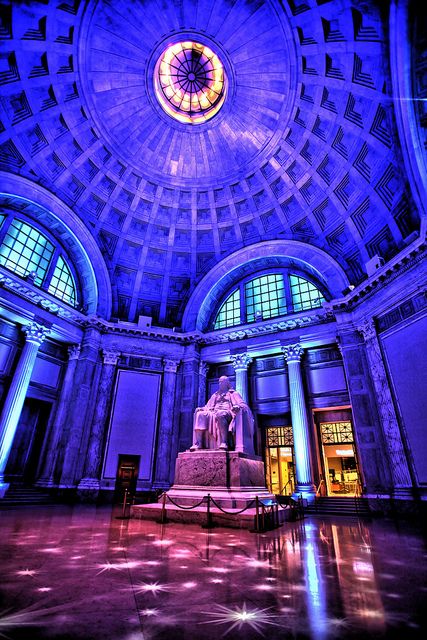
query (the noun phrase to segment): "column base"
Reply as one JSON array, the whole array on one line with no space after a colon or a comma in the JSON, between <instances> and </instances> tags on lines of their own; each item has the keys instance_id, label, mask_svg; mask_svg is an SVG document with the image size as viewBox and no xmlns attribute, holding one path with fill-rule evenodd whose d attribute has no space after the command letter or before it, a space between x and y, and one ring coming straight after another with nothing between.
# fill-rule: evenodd
<instances>
[{"instance_id":1,"label":"column base","mask_svg":"<svg viewBox=\"0 0 427 640\"><path fill-rule=\"evenodd\" d=\"M392 495L395 499L408 500L412 500L414 496L412 487L395 487Z\"/></svg>"},{"instance_id":2,"label":"column base","mask_svg":"<svg viewBox=\"0 0 427 640\"><path fill-rule=\"evenodd\" d=\"M5 483L0 481L0 499L2 499L5 495L10 486L9 483Z\"/></svg>"},{"instance_id":3,"label":"column base","mask_svg":"<svg viewBox=\"0 0 427 640\"><path fill-rule=\"evenodd\" d=\"M305 485L297 484L296 488L292 496L293 500L298 500L301 496L303 500L305 500L309 505L315 501L316 492L316 488L314 484Z\"/></svg>"},{"instance_id":4,"label":"column base","mask_svg":"<svg viewBox=\"0 0 427 640\"><path fill-rule=\"evenodd\" d=\"M95 502L99 496L100 484L99 479L95 478L83 478L79 483L77 489L77 494L80 499L84 502Z\"/></svg>"},{"instance_id":5,"label":"column base","mask_svg":"<svg viewBox=\"0 0 427 640\"><path fill-rule=\"evenodd\" d=\"M34 486L44 488L54 488L58 485L50 478L42 478L37 481Z\"/></svg>"}]
</instances>

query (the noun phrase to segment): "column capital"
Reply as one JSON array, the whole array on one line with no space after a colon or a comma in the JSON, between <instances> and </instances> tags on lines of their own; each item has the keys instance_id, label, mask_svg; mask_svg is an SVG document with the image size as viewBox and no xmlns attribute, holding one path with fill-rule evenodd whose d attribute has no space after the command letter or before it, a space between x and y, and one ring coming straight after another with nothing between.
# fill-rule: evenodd
<instances>
[{"instance_id":1,"label":"column capital","mask_svg":"<svg viewBox=\"0 0 427 640\"><path fill-rule=\"evenodd\" d=\"M68 357L70 361L73 360L77 360L79 357L81 350L81 345L79 344L73 344L68 347Z\"/></svg>"},{"instance_id":2,"label":"column capital","mask_svg":"<svg viewBox=\"0 0 427 640\"><path fill-rule=\"evenodd\" d=\"M235 370L246 370L252 361L252 359L245 351L244 353L231 355L230 358L232 362L232 365Z\"/></svg>"},{"instance_id":3,"label":"column capital","mask_svg":"<svg viewBox=\"0 0 427 640\"><path fill-rule=\"evenodd\" d=\"M284 345L281 348L287 363L292 362L300 362L302 357L304 353L304 349L302 347L299 343Z\"/></svg>"},{"instance_id":4,"label":"column capital","mask_svg":"<svg viewBox=\"0 0 427 640\"><path fill-rule=\"evenodd\" d=\"M178 361L171 359L164 358L163 360L164 372L172 373L176 373L180 363L179 359Z\"/></svg>"},{"instance_id":5,"label":"column capital","mask_svg":"<svg viewBox=\"0 0 427 640\"><path fill-rule=\"evenodd\" d=\"M118 351L114 350L103 349L102 351L103 363L106 365L117 365L118 360L121 354Z\"/></svg>"},{"instance_id":6,"label":"column capital","mask_svg":"<svg viewBox=\"0 0 427 640\"><path fill-rule=\"evenodd\" d=\"M32 322L22 328L23 333L24 332L26 337L26 341L40 346L43 342L48 334L50 333L50 329L47 328L34 322Z\"/></svg>"},{"instance_id":7,"label":"column capital","mask_svg":"<svg viewBox=\"0 0 427 640\"><path fill-rule=\"evenodd\" d=\"M199 375L206 377L208 372L209 367L209 363L208 363L205 361L200 361L199 366Z\"/></svg>"},{"instance_id":8,"label":"column capital","mask_svg":"<svg viewBox=\"0 0 427 640\"><path fill-rule=\"evenodd\" d=\"M372 319L366 319L364 322L357 326L357 330L362 336L365 342L372 339L377 337L377 335L374 320Z\"/></svg>"}]
</instances>

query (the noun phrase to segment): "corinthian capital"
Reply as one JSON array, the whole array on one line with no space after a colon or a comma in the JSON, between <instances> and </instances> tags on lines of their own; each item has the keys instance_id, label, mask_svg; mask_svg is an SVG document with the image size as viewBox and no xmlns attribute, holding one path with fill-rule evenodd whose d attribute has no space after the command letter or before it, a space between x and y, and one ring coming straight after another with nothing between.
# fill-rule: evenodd
<instances>
[{"instance_id":1,"label":"corinthian capital","mask_svg":"<svg viewBox=\"0 0 427 640\"><path fill-rule=\"evenodd\" d=\"M237 371L238 370L247 370L248 366L252 362L252 358L246 353L241 353L243 354L239 354L231 355L230 358L231 359L233 368Z\"/></svg>"},{"instance_id":2,"label":"corinthian capital","mask_svg":"<svg viewBox=\"0 0 427 640\"><path fill-rule=\"evenodd\" d=\"M357 327L358 332L363 336L365 342L372 339L377 337L375 326L373 319L366 319L362 324Z\"/></svg>"},{"instance_id":3,"label":"corinthian capital","mask_svg":"<svg viewBox=\"0 0 427 640\"><path fill-rule=\"evenodd\" d=\"M108 350L106 349L102 351L103 361L103 363L107 365L116 365L121 354L117 351L113 350Z\"/></svg>"},{"instance_id":4,"label":"corinthian capital","mask_svg":"<svg viewBox=\"0 0 427 640\"><path fill-rule=\"evenodd\" d=\"M174 373L176 373L177 370L179 365L179 361L174 360L165 358L163 361L164 369L165 372Z\"/></svg>"},{"instance_id":5,"label":"corinthian capital","mask_svg":"<svg viewBox=\"0 0 427 640\"><path fill-rule=\"evenodd\" d=\"M29 325L22 327L22 331L25 333L27 342L30 342L39 346L42 344L46 337L50 333L50 329L47 328L32 321Z\"/></svg>"},{"instance_id":6,"label":"corinthian capital","mask_svg":"<svg viewBox=\"0 0 427 640\"><path fill-rule=\"evenodd\" d=\"M296 343L297 344L291 344L282 346L282 351L284 354L285 359L287 363L292 362L300 362L303 355L304 351L300 344Z\"/></svg>"},{"instance_id":7,"label":"corinthian capital","mask_svg":"<svg viewBox=\"0 0 427 640\"><path fill-rule=\"evenodd\" d=\"M81 350L81 345L79 344L73 344L68 347L68 354L69 360L77 360L79 357Z\"/></svg>"},{"instance_id":8,"label":"corinthian capital","mask_svg":"<svg viewBox=\"0 0 427 640\"><path fill-rule=\"evenodd\" d=\"M209 363L208 363L204 361L200 361L199 366L199 375L205 377L207 376L208 371L209 367Z\"/></svg>"}]
</instances>

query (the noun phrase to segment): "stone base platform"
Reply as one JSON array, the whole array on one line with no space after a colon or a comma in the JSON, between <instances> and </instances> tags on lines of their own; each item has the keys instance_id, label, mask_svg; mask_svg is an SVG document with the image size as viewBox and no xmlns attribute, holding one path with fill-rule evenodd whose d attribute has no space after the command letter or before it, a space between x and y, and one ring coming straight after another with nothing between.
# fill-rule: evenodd
<instances>
[{"instance_id":1,"label":"stone base platform","mask_svg":"<svg viewBox=\"0 0 427 640\"><path fill-rule=\"evenodd\" d=\"M212 450L200 450L193 452L187 451L179 454L176 462L175 483L166 494L167 519L176 522L188 522L206 524L207 496L212 497L211 508L214 523L222 526L255 529L256 499L276 501L274 497L265 487L264 464L261 458L236 451ZM158 503L134 506L131 511L133 517L160 520L162 508L162 497ZM285 512L280 509L281 519L285 519ZM243 513L236 513L244 509ZM228 512L223 514L222 509ZM194 505L193 509L188 508Z\"/></svg>"},{"instance_id":2,"label":"stone base platform","mask_svg":"<svg viewBox=\"0 0 427 640\"><path fill-rule=\"evenodd\" d=\"M256 509L252 508L248 509L242 513L233 513L231 508L227 510L232 512L225 514L215 507L211 507L211 521L213 526L255 530L256 522ZM176 507L168 502L166 509L166 522L173 522L189 524L198 524L204 526L207 524L207 518L206 505L202 505L191 510L183 510ZM161 521L162 507L162 503L154 503L142 505L134 505L131 510L131 515L135 518L145 520L152 520ZM290 507L283 508L279 508L279 520L280 524L290 519Z\"/></svg>"}]
</instances>

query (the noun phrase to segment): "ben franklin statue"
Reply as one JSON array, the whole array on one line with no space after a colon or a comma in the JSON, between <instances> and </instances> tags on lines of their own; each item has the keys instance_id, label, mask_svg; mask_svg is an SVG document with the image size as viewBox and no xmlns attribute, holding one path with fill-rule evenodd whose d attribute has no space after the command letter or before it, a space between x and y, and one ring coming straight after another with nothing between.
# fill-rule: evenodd
<instances>
[{"instance_id":1,"label":"ben franklin statue","mask_svg":"<svg viewBox=\"0 0 427 640\"><path fill-rule=\"evenodd\" d=\"M221 376L219 380L219 388L211 397L204 407L196 409L194 416L194 433L193 444L189 451L195 451L199 449L221 449L226 450L230 448L253 454L253 416L248 406L238 392L231 388L231 384L228 376Z\"/></svg>"}]
</instances>

